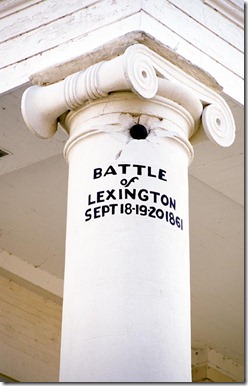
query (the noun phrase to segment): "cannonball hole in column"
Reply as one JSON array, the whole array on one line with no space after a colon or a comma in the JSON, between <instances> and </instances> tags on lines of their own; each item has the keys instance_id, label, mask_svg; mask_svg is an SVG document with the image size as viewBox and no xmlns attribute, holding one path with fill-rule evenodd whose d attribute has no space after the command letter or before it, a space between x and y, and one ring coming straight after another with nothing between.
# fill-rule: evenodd
<instances>
[{"instance_id":1,"label":"cannonball hole in column","mask_svg":"<svg viewBox=\"0 0 248 386\"><path fill-rule=\"evenodd\" d=\"M137 125L132 126L130 130L130 134L133 139L140 140L146 139L146 138L148 135L149 134L148 131L145 126L144 126L140 124L135 124Z\"/></svg>"}]
</instances>

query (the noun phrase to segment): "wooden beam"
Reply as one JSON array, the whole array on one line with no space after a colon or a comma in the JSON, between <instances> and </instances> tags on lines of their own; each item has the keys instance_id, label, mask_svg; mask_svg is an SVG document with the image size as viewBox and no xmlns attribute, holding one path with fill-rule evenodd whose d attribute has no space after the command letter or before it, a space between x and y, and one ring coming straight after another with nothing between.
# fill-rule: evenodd
<instances>
[{"instance_id":1,"label":"wooden beam","mask_svg":"<svg viewBox=\"0 0 248 386\"><path fill-rule=\"evenodd\" d=\"M58 304L62 304L63 290L63 280L56 277L45 271L26 262L18 257L11 254L6 251L0 250L0 274L6 278L10 279L21 285L26 288L57 303Z\"/></svg>"}]
</instances>

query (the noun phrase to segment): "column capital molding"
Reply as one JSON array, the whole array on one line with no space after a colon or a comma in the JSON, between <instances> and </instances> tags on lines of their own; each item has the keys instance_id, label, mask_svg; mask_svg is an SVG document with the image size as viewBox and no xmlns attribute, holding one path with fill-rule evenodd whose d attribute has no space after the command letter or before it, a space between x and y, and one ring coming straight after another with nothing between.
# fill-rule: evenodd
<instances>
[{"instance_id":1,"label":"column capital molding","mask_svg":"<svg viewBox=\"0 0 248 386\"><path fill-rule=\"evenodd\" d=\"M194 117L188 112L186 108L174 102L170 99L157 95L151 99L146 99L140 98L132 92L128 91L113 93L104 98L85 103L83 106L62 116L60 122L70 136L64 148L64 156L67 161L72 148L81 140L89 137L103 133L107 134L120 144L121 148L134 139L130 134L130 128L138 124L143 125L146 129L148 134L145 140L154 144L159 144L162 138L169 138L175 141L186 150L189 158L189 164L192 162L194 154L193 148L189 139L195 131L196 123L200 116L202 109L193 111ZM170 92L171 85L169 81L163 80L167 83L168 89L167 98Z\"/></svg>"},{"instance_id":2,"label":"column capital molding","mask_svg":"<svg viewBox=\"0 0 248 386\"><path fill-rule=\"evenodd\" d=\"M44 87L35 85L29 88L24 92L22 100L22 114L27 125L34 134L41 138L48 138L54 135L57 129L59 117L66 112L78 109L88 101L104 98L111 93L121 91L131 91L144 100L150 100L158 95L171 100L186 109L194 119L196 129L202 127L208 139L218 145L226 147L231 145L235 138L235 123L230 108L220 95L147 47L142 44L134 44L127 48L123 54L110 60L97 63L84 70L68 76L63 81Z\"/></svg>"}]
</instances>

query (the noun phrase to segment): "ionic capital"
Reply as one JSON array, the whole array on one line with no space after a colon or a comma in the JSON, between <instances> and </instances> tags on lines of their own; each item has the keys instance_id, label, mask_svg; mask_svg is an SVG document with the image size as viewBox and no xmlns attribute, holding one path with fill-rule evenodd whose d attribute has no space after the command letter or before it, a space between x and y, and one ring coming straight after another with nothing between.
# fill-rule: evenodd
<instances>
[{"instance_id":1,"label":"ionic capital","mask_svg":"<svg viewBox=\"0 0 248 386\"><path fill-rule=\"evenodd\" d=\"M209 140L221 146L227 147L231 145L235 138L235 124L231 111L223 98L217 93L142 44L134 44L127 49L124 54L113 59L95 64L84 70L71 75L59 82L45 87L33 86L25 91L22 101L22 111L25 122L33 133L42 138L49 138L56 132L58 119L64 113L75 110L83 106L85 102L107 97L111 93L122 91L131 91L142 99L147 100L160 96L172 101L187 110L194 120L194 130L190 133L191 137L201 125Z\"/></svg>"}]
</instances>

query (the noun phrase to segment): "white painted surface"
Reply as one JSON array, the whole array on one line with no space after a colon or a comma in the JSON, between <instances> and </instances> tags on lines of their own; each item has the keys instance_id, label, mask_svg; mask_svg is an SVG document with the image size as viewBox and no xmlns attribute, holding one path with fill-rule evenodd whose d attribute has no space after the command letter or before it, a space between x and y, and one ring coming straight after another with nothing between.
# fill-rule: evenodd
<instances>
[{"instance_id":1,"label":"white painted surface","mask_svg":"<svg viewBox=\"0 0 248 386\"><path fill-rule=\"evenodd\" d=\"M130 90L141 98L149 99L157 95L177 103L178 107L187 110L194 122L188 136L193 138L195 144L208 139L219 146L230 147L235 139L235 122L231 111L224 99L212 87L212 79L208 77L209 83L208 87L147 47L143 44L133 44L126 49L123 55L118 55L108 61L103 61L96 63L85 70L80 71L68 76L63 80L45 87L35 85L27 89L23 94L21 107L24 120L31 132L41 138L49 138L57 132L58 120L63 125L64 114L81 106L88 101L102 98L113 92ZM178 125L180 128L181 117L177 116L179 121L174 124L172 131L174 137L178 137ZM179 134L180 141L185 141L184 135ZM199 127L200 136L196 132ZM191 71L196 70L192 65ZM108 77L111 72L112 78ZM160 114L159 118L164 116ZM70 141L74 140L74 137Z\"/></svg>"},{"instance_id":2,"label":"white painted surface","mask_svg":"<svg viewBox=\"0 0 248 386\"><path fill-rule=\"evenodd\" d=\"M179 130L190 132L186 116L161 98L152 102L139 99L131 93L117 94L93 103L68 116L66 124L74 141L65 147L69 163L69 180L67 230L60 378L61 382L186 382L191 380L189 251L188 218L188 171L189 155L184 146L174 139L151 136L155 111L167 117L167 130L180 118L181 122ZM145 140L135 140L130 137L129 129L134 119L126 115L128 111L135 116L149 111L151 115L142 118L151 132ZM137 192L135 199L120 197L125 191L122 183L131 181L132 177L139 177L129 188ZM174 209L161 200L164 194L176 201ZM170 218L176 216L180 217L179 226L172 220L166 221L166 211L171 212ZM118 164L132 165L124 171ZM143 173L137 173L137 164L142 166ZM108 170L110 164L117 171L113 174ZM165 170L162 178L158 178L160 169ZM149 216L153 206L155 210L155 217ZM108 191L112 191L116 198L109 197ZM156 200L150 191L158 192ZM102 178L99 170L94 173L98 167L102 168ZM149 176L148 166L154 171Z\"/></svg>"},{"instance_id":3,"label":"white painted surface","mask_svg":"<svg viewBox=\"0 0 248 386\"><path fill-rule=\"evenodd\" d=\"M34 12L38 12L36 28L29 30L29 27L24 33L20 32L16 33L16 37L12 37L8 40L3 41L1 45L2 50L6 53L5 57L1 57L0 67L6 67L18 61L21 61L47 50L55 47L65 42L86 34L101 27L114 22L119 19L118 12L122 19L140 11L140 1L128 1L122 2L118 1L113 3L112 0L106 0L98 1L96 6L94 3L90 6L88 2L80 9L78 0L76 2L78 10L72 13L69 1L66 8L61 7L56 3L53 5L51 1L47 1L43 2L44 7L40 14L45 18L44 22L39 14L40 10L35 7ZM62 10L65 14L63 18L60 14L57 18L53 17L53 9ZM21 49L17 54L16 49L17 45L25 45L29 47L28 52ZM21 27L26 21L25 19L20 22ZM34 31L36 35L36 44L34 44ZM46 20L49 14L50 20ZM49 3L50 7L46 7Z\"/></svg>"},{"instance_id":4,"label":"white painted surface","mask_svg":"<svg viewBox=\"0 0 248 386\"><path fill-rule=\"evenodd\" d=\"M187 15L192 18L201 25L211 31L215 34L220 38L224 40L242 52L244 49L244 37L243 26L238 27L236 24L232 23L224 17L216 13L216 8L212 7L204 6L201 1L197 0L186 1L176 0L169 1ZM209 1L205 0L205 4L210 4L211 0ZM234 8L232 13L235 18L235 11ZM242 10L242 17L244 17L244 14ZM218 23L217 20L217 14L218 16ZM241 0L241 4L243 1Z\"/></svg>"},{"instance_id":5,"label":"white painted surface","mask_svg":"<svg viewBox=\"0 0 248 386\"><path fill-rule=\"evenodd\" d=\"M196 49L194 45L188 44L184 39L156 20L145 13L142 16L142 26L145 26L147 34L155 37L158 41L162 40L163 36L166 36L166 45L170 47L174 51L176 51L179 55L200 68L211 74L223 88L224 93L244 105L244 82L242 78L233 74L234 73L227 68L222 66L221 61L214 60L203 52Z\"/></svg>"},{"instance_id":6,"label":"white painted surface","mask_svg":"<svg viewBox=\"0 0 248 386\"><path fill-rule=\"evenodd\" d=\"M67 182L68 171L62 155L59 155L23 168L16 170L15 175L15 183L13 180L13 173L2 174L0 187L1 193L1 206L0 210L1 214L1 249L5 250L21 258L25 261L41 268L60 278L63 278L64 268L64 260L66 217ZM45 169L47 180L44 174ZM31 184L30 177L33 179Z\"/></svg>"},{"instance_id":7,"label":"white painted surface","mask_svg":"<svg viewBox=\"0 0 248 386\"><path fill-rule=\"evenodd\" d=\"M19 12L39 2L39 0L2 0L0 4L0 12L1 18L6 18L4 17L8 16L17 12Z\"/></svg>"},{"instance_id":8,"label":"white painted surface","mask_svg":"<svg viewBox=\"0 0 248 386\"><path fill-rule=\"evenodd\" d=\"M99 3L99 1L93 0L84 0L83 2L78 0L63 0L63 4L58 0L53 1L41 0L43 1L35 0L14 0L10 1L1 1L0 6L1 28L1 34L0 41L4 42L10 39L17 38L19 35L27 33L56 21L64 18L70 13L74 13L93 4Z\"/></svg>"},{"instance_id":9,"label":"white painted surface","mask_svg":"<svg viewBox=\"0 0 248 386\"><path fill-rule=\"evenodd\" d=\"M223 0L204 0L204 3L209 5L210 6L215 10L219 12L234 23L241 27L244 27L244 1L240 0L231 0L227 1Z\"/></svg>"},{"instance_id":10,"label":"white painted surface","mask_svg":"<svg viewBox=\"0 0 248 386\"><path fill-rule=\"evenodd\" d=\"M244 207L238 204L224 195L212 189L206 183L201 183L195 178L190 178L189 184L190 190L190 208L194 209L190 213L190 226L191 232L190 236L191 254L191 282L192 296L191 300L192 320L192 346L196 347L208 345L224 355L232 358L235 362L243 364L244 346L244 235Z\"/></svg>"},{"instance_id":11,"label":"white painted surface","mask_svg":"<svg viewBox=\"0 0 248 386\"><path fill-rule=\"evenodd\" d=\"M15 256L4 251L0 251L0 273L2 276L12 280L27 288L31 291L35 292L42 296L61 304L61 300L63 295L63 280L41 269L37 266L34 266L25 262L21 259Z\"/></svg>"},{"instance_id":12,"label":"white painted surface","mask_svg":"<svg viewBox=\"0 0 248 386\"><path fill-rule=\"evenodd\" d=\"M0 72L2 93L27 82L32 72L37 72L47 67L66 63L81 56L85 57L96 49L100 58L110 42L129 33L140 31L150 36L152 40L156 39L164 49L168 48L182 58L193 63L211 74L224 88L224 92L242 103L243 99L243 29L221 13L216 12L200 0L194 0L191 4L191 13L186 5L180 4L176 1L165 1L157 0L152 2L144 1L117 1L113 3L109 0L99 1L95 3L88 1L82 4L79 0L71 2L65 1L62 6L50 0L46 0L30 6L15 14L6 15L0 24L4 41L0 45L5 54L1 57L2 63ZM16 49L25 45L26 50ZM30 18L32 23L26 23Z\"/></svg>"},{"instance_id":13,"label":"white painted surface","mask_svg":"<svg viewBox=\"0 0 248 386\"><path fill-rule=\"evenodd\" d=\"M236 143L228 149L221 149L208 142L195 147L195 159L189 172L196 177L191 180L191 273L193 308L192 342L210 345L239 363L243 362L243 242L243 142L243 108L234 101L228 100L234 114L238 130ZM19 109L21 90L14 90L11 94L2 96L0 112L1 120L1 147L12 150L13 155L1 159L0 166L2 175L0 181L1 231L0 246L33 265L39 265L44 269L62 278L64 261L64 230L67 168L60 156L56 155L62 151L64 138L41 141L30 135L22 121ZM165 36L165 44L176 50L179 41L179 51L187 56L192 62L208 69L225 89L226 93L242 102L243 80L218 63L199 51L168 29L160 29L160 23L151 23L152 17L136 14L127 18L63 43L58 46L2 69L0 73L1 80L0 84L1 92L5 92L26 82L32 72L43 71L46 67L74 59L80 53L96 49L100 56L99 46L107 43L109 36L118 38L139 26L151 24L148 31L151 36L156 32L158 38ZM201 1L179 2L172 0L174 5L214 33L241 51L243 46L243 30L210 7L203 5ZM15 14L15 30L18 35L22 13ZM16 358L11 350L9 359L13 371ZM56 70L64 77L64 67L59 64ZM39 24L39 18L32 12L29 19L36 19ZM31 20L22 24L24 34L25 27L30 25ZM83 58L88 65L93 55ZM11 22L7 31L12 34L13 30ZM38 34L34 31L34 41L35 45ZM45 6L40 16L45 17ZM17 44L16 53L22 48ZM213 223L217 227L212 231ZM29 47L25 46L27 54Z\"/></svg>"},{"instance_id":14,"label":"white painted surface","mask_svg":"<svg viewBox=\"0 0 248 386\"><path fill-rule=\"evenodd\" d=\"M5 150L11 154L1 159L0 168L0 175L8 174L15 170L24 168L28 166L59 154L62 154L64 145L67 139L68 135L61 130L58 131L52 140L40 141L36 136L30 136L29 130L27 131L25 123L22 117L20 106L21 106L21 96L26 88L21 88L13 92L0 97L0 119L2 123L0 133L0 148L7 149Z\"/></svg>"},{"instance_id":15,"label":"white painted surface","mask_svg":"<svg viewBox=\"0 0 248 386\"><path fill-rule=\"evenodd\" d=\"M243 54L239 51L207 28L202 28L202 24L187 15L183 12L179 12L178 7L174 7L169 1L165 0L162 5L161 1L156 0L154 1L144 0L142 8L145 12L151 16L167 29L178 35L181 38L175 48L178 53L180 53L180 40L183 41L183 44L190 43L194 48L198 50L198 56L199 54L199 50L211 59L213 59L239 76L244 77L244 65ZM237 59L237 61L232 60L233 54ZM201 67L207 71L206 65ZM162 38L164 37L166 32L164 31Z\"/></svg>"}]
</instances>

